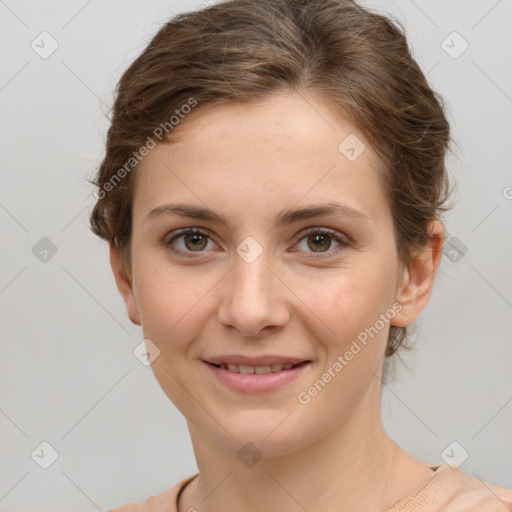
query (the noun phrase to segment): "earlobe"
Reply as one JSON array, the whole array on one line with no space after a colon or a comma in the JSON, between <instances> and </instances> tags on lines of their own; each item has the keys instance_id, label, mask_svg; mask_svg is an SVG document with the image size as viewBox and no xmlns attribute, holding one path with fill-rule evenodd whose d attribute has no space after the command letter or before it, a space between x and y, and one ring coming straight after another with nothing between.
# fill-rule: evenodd
<instances>
[{"instance_id":1,"label":"earlobe","mask_svg":"<svg viewBox=\"0 0 512 512\"><path fill-rule=\"evenodd\" d=\"M444 227L440 221L431 221L429 228L430 237L429 241L424 248L416 253L408 267L403 269L400 282L397 290L396 301L402 305L402 309L392 320L391 325L401 327L405 327L413 323L427 304L430 297L441 260L443 243L445 234Z\"/></svg>"},{"instance_id":2,"label":"earlobe","mask_svg":"<svg viewBox=\"0 0 512 512\"><path fill-rule=\"evenodd\" d=\"M140 316L134 295L132 281L130 277L125 274L121 259L117 248L112 244L110 244L110 262L118 289L126 305L128 315L132 323L141 326L141 321Z\"/></svg>"}]
</instances>

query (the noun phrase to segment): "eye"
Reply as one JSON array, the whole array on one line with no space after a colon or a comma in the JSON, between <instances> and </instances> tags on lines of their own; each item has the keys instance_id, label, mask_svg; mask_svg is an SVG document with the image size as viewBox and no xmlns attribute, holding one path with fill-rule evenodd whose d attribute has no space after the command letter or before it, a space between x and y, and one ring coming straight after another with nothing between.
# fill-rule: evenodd
<instances>
[{"instance_id":1,"label":"eye","mask_svg":"<svg viewBox=\"0 0 512 512\"><path fill-rule=\"evenodd\" d=\"M196 257L190 253L202 253L208 246L209 241L214 247L209 247L210 249L218 247L210 238L208 233L195 228L188 228L182 230L170 238L168 237L163 241L164 245L174 252L187 257ZM177 243L180 239L182 240L178 243Z\"/></svg>"},{"instance_id":2,"label":"eye","mask_svg":"<svg viewBox=\"0 0 512 512\"><path fill-rule=\"evenodd\" d=\"M299 242L296 246L300 251L320 254L326 253L331 254L336 252L339 247L348 247L350 244L350 240L337 231L327 228L311 228L302 232L294 238ZM195 228L187 228L176 232L172 233L164 239L163 245L175 253L187 257L197 257L192 253L201 253L208 249L214 249L219 247L212 241L208 232ZM333 241L339 246L333 250L329 250L332 246ZM210 242L211 246L207 247Z\"/></svg>"},{"instance_id":3,"label":"eye","mask_svg":"<svg viewBox=\"0 0 512 512\"><path fill-rule=\"evenodd\" d=\"M347 247L350 245L350 241L346 237L334 230L327 228L312 228L304 232L300 233L297 237L299 250L307 252L316 253L320 254L325 253L331 254L337 252L336 250L331 250L332 242L333 240L340 247Z\"/></svg>"}]
</instances>

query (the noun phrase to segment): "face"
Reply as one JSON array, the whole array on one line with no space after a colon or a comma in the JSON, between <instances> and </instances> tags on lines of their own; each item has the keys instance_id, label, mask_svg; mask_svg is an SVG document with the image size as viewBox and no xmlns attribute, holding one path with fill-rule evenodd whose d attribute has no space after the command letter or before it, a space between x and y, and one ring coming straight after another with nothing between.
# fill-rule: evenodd
<instances>
[{"instance_id":1,"label":"face","mask_svg":"<svg viewBox=\"0 0 512 512\"><path fill-rule=\"evenodd\" d=\"M317 97L283 93L259 103L217 106L200 111L200 105L176 127L176 142L155 147L139 166L133 208L130 281L121 280L114 253L113 268L132 321L142 325L144 334L161 352L151 365L160 385L189 422L226 449L237 450L249 440L267 455L279 455L298 449L343 426L347 420L363 413L366 419L379 411L381 371L389 326L410 324L428 298L418 292L419 280L400 270L390 207L380 178L381 163L361 132ZM237 361L245 365L223 369L212 365ZM293 360L291 370L279 365Z\"/></svg>"}]
</instances>

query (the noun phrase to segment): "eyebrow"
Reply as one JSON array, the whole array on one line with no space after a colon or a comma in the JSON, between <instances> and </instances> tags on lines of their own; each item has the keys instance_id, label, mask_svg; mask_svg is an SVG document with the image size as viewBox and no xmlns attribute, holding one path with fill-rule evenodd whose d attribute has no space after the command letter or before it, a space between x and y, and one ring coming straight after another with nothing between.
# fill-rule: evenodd
<instances>
[{"instance_id":1,"label":"eyebrow","mask_svg":"<svg viewBox=\"0 0 512 512\"><path fill-rule=\"evenodd\" d=\"M291 224L303 220L329 215L333 215L360 221L367 224L371 223L370 218L364 213L349 206L335 203L329 203L322 205L316 205L305 208L293 210L285 210L279 213L275 218L273 227ZM221 214L207 208L184 204L163 204L151 210L146 217L145 222L154 219L170 215L176 215L181 217L199 220L216 222L230 228L228 220Z\"/></svg>"}]
</instances>

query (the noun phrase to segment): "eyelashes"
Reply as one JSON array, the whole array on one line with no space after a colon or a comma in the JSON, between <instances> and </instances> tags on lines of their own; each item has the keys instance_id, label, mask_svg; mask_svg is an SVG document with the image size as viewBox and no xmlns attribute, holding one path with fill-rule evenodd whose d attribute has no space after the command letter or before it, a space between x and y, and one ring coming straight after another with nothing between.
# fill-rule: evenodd
<instances>
[{"instance_id":1,"label":"eyelashes","mask_svg":"<svg viewBox=\"0 0 512 512\"><path fill-rule=\"evenodd\" d=\"M351 242L348 237L337 231L329 228L312 227L298 233L294 238L294 246L304 241L306 245L303 249L293 249L292 252L304 252L308 257L315 258L320 258L337 254L342 250L350 246ZM203 230L198 228L186 228L178 231L173 231L164 238L163 245L175 254L187 258L195 258L199 257L208 251L208 244L212 244L214 249L219 247L212 239L209 232ZM327 250L311 251L306 250L312 247L322 249L327 240ZM340 246L331 251L332 241L336 242ZM181 248L177 248L176 242L181 239ZM308 244L313 235L317 235L313 238L313 244ZM198 249L190 251L190 247Z\"/></svg>"},{"instance_id":2,"label":"eyelashes","mask_svg":"<svg viewBox=\"0 0 512 512\"><path fill-rule=\"evenodd\" d=\"M307 256L309 257L319 257L323 254L330 256L339 252L339 250L350 246L350 242L347 237L335 230L328 228L322 228L314 227L301 232L295 237L295 241L298 242L306 241L306 247L309 248L308 239L314 235L317 235L313 247L317 246L316 241L325 241L325 239L330 239L336 242L340 246L336 249L331 251L331 243L328 244L328 250L324 251L302 251L313 256ZM293 252L297 252L296 248ZM321 238L317 239L319 235Z\"/></svg>"},{"instance_id":3,"label":"eyelashes","mask_svg":"<svg viewBox=\"0 0 512 512\"><path fill-rule=\"evenodd\" d=\"M196 228L187 228L177 232L170 238L166 241L164 241L164 245L170 249L175 253L182 254L186 257L197 257L186 253L199 253L204 252L203 250L193 251L189 251L181 249L176 249L175 244L174 246L175 241L181 238L189 236L194 240L200 239L199 242L203 242L205 238L206 239L216 245L211 239L209 233L203 231ZM201 243L197 244L198 248L201 248Z\"/></svg>"}]
</instances>

